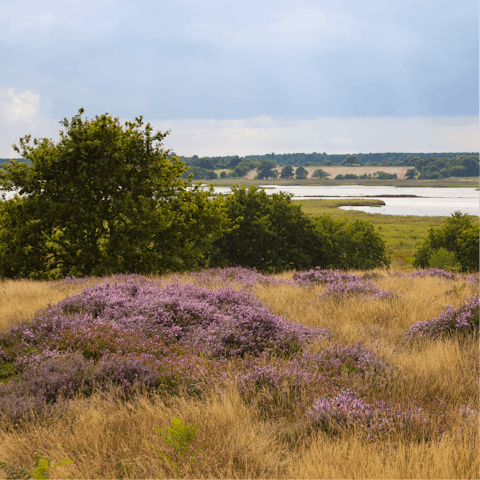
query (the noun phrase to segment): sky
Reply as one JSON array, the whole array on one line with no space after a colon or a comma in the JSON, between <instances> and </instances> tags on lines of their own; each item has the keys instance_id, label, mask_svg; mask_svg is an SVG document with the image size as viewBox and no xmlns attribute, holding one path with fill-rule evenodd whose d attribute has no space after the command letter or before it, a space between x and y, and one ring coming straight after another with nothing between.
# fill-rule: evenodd
<instances>
[{"instance_id":1,"label":"sky","mask_svg":"<svg viewBox=\"0 0 480 480\"><path fill-rule=\"evenodd\" d=\"M472 0L399 0L392 2L382 0L140 0L0 0L0 158L19 157L10 146L26 134L59 140L60 120L73 117L82 106L88 119L107 112L123 122L142 115L157 130L170 131L164 146L184 156L252 155L270 153L468 152L479 151L479 3Z\"/></svg>"}]
</instances>

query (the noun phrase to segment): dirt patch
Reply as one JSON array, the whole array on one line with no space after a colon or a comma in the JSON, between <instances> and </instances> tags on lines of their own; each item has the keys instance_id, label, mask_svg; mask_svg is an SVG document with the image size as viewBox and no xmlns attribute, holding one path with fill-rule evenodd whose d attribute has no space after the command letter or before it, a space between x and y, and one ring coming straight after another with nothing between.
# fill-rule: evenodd
<instances>
[{"instance_id":1,"label":"dirt patch","mask_svg":"<svg viewBox=\"0 0 480 480\"><path fill-rule=\"evenodd\" d=\"M308 173L308 178L312 178L313 172L318 169L322 169L329 174L329 179L333 179L338 175L354 174L358 176L365 174L370 174L373 176L376 172L381 171L392 174L396 173L399 180L405 178L406 171L413 167L390 167L360 166L356 167L334 166L311 166L309 167L304 167ZM257 170L251 170L244 178L249 179L253 179L257 174ZM282 167L277 167L275 170L280 174Z\"/></svg>"}]
</instances>

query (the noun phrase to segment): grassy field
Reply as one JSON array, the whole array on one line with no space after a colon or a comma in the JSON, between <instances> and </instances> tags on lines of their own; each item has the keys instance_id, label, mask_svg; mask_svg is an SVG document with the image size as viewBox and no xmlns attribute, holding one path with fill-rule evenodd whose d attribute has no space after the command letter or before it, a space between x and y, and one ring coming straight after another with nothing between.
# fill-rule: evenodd
<instances>
[{"instance_id":1,"label":"grassy field","mask_svg":"<svg viewBox=\"0 0 480 480\"><path fill-rule=\"evenodd\" d=\"M479 187L479 177L450 177L450 178L430 180L408 180L404 179L390 180L337 180L333 179L325 180L320 180L311 178L303 180L286 180L278 178L276 179L258 180L242 178L207 180L202 182L208 184L212 183L216 186L230 187L234 185L271 185L294 186L326 186L349 185L381 186L412 187L426 187L477 188Z\"/></svg>"},{"instance_id":2,"label":"grassy field","mask_svg":"<svg viewBox=\"0 0 480 480\"><path fill-rule=\"evenodd\" d=\"M343 210L337 207L349 205L364 205L365 199L332 200L326 199L310 199L308 200L293 200L293 203L301 205L304 212L308 215L315 215L328 214L335 218L342 217L352 220L358 219L370 221L386 242L392 259L392 267L397 268L408 268L412 266L414 252L423 243L427 236L429 228L437 228L441 226L447 217L409 216L375 214L358 211L351 211ZM370 203L374 205L380 203Z\"/></svg>"},{"instance_id":3,"label":"grassy field","mask_svg":"<svg viewBox=\"0 0 480 480\"><path fill-rule=\"evenodd\" d=\"M55 463L67 459L71 462L46 471L48 478L411 478L478 478L479 464L478 408L479 390L478 299L476 304L476 327L452 331L451 335L404 337L416 322L432 320L450 307L457 310L467 298L478 294L478 276L455 275L451 280L438 272L409 276L405 270L398 274L379 269L372 272L348 272L362 278L343 277L317 284L304 275L293 280L294 271L269 278L243 269L227 269L191 274L144 278L118 275L111 285L74 299L75 295L108 279L50 282L11 280L1 282L0 327L0 364L3 368L2 389L28 375L28 368L17 375L6 367L13 362L7 356L35 355L47 346L82 352L83 356L103 355L97 366L114 351L117 365L128 357L162 369L174 357L180 374L162 378L187 383L193 371L184 366L194 359L199 368L193 388L136 392L126 387L127 369L117 378L117 385L74 396L69 403L58 399L53 410L44 409L20 419L7 416L0 421L0 460L6 462L0 478L19 478L35 469L34 454ZM177 318L186 329L189 312L204 312L204 321L218 307L227 315L245 315L245 319L255 318L256 326L270 318L269 336L275 338L277 328L320 328L322 333L302 343L299 350L277 354L266 351L249 355L220 357L190 348L187 343L174 343L172 358L167 347L146 349L148 338L139 343L140 330L122 330L120 315L126 315L136 325L151 325L138 320L153 314L149 306L173 284L169 294L175 303L161 303L171 315L173 305L181 305ZM33 363L38 374L7 393L0 391L0 412L15 412L25 400L14 396L36 393L68 392L74 379L69 372L67 359L42 355L46 370ZM376 298L361 294L327 294L335 283L353 283L398 294ZM166 431L175 416L198 429L189 438ZM229 300L244 293L264 303L257 304L246 296L244 310L226 310ZM99 334L94 325L108 318L117 331L115 338ZM20 338L6 332L26 319ZM49 328L61 319L74 327ZM117 349L123 338L127 339L129 353ZM54 305L65 298L69 306L59 310ZM204 288L192 303L195 286ZM201 310L205 300L222 297ZM51 310L34 319L35 314L49 306ZM284 317L278 325L271 315Z\"/></svg>"}]
</instances>

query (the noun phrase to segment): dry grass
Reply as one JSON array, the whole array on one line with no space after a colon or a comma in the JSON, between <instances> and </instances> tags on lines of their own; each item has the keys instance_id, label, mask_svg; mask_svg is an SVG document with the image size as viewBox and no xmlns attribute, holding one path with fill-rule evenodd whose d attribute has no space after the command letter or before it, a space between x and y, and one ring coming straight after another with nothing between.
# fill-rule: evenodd
<instances>
[{"instance_id":1,"label":"dry grass","mask_svg":"<svg viewBox=\"0 0 480 480\"><path fill-rule=\"evenodd\" d=\"M419 403L436 401L449 416L449 430L441 439L429 441L410 441L401 436L383 441L368 442L351 431L333 438L321 432L313 435L262 413L259 407L261 402L246 403L233 387L221 394L213 392L203 398L140 396L134 400L120 402L107 393L99 393L87 399L78 398L51 420L36 419L21 427L0 426L0 459L31 469L34 452L57 461L70 457L73 462L50 471L50 478L248 478L478 478L479 470L478 422L464 422L457 413L462 404L479 409L478 363L479 347L477 338L452 338L439 341L424 341L407 350L401 339L405 330L418 321L438 316L447 303L457 307L464 299L475 293L475 286L468 284L459 296L453 290L453 286L460 287L464 281L447 281L436 277L418 278L389 277L383 270L376 270L381 277L374 279L376 286L402 294L400 299L372 301L362 300L318 301L317 296L324 287L271 286L259 285L251 288L256 296L268 304L274 313L311 326L328 327L334 334L333 339L311 347L318 350L337 344L363 343L394 367L394 376L388 392L371 392L374 396L386 394L390 398L415 398ZM24 319L31 319L36 311L82 290L86 285L69 286L59 283L16 280L1 282L2 294L0 332ZM153 428L165 429L175 415L198 426L194 447L202 449L195 461L181 465L177 474L169 464L153 453L148 444L161 449L161 443ZM186 275L156 278L161 285L173 280L193 281ZM283 399L275 399L279 408ZM291 277L292 272L278 276Z\"/></svg>"}]
</instances>

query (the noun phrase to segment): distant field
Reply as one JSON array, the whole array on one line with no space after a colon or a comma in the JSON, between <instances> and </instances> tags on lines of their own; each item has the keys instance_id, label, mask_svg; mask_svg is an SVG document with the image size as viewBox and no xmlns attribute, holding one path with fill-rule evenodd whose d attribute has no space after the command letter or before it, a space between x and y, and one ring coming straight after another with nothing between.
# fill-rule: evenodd
<instances>
[{"instance_id":1,"label":"distant field","mask_svg":"<svg viewBox=\"0 0 480 480\"><path fill-rule=\"evenodd\" d=\"M337 175L354 174L358 176L365 174L373 174L380 171L393 174L396 173L399 179L403 179L407 170L413 167L372 167L360 166L356 167L334 166L312 166L308 167L304 167L308 172L308 178L312 178L312 175L315 170L321 169L328 173L332 179ZM252 179L256 176L257 172L256 170L252 170L247 174L245 178ZM279 175L283 167L277 167L276 170Z\"/></svg>"}]
</instances>

